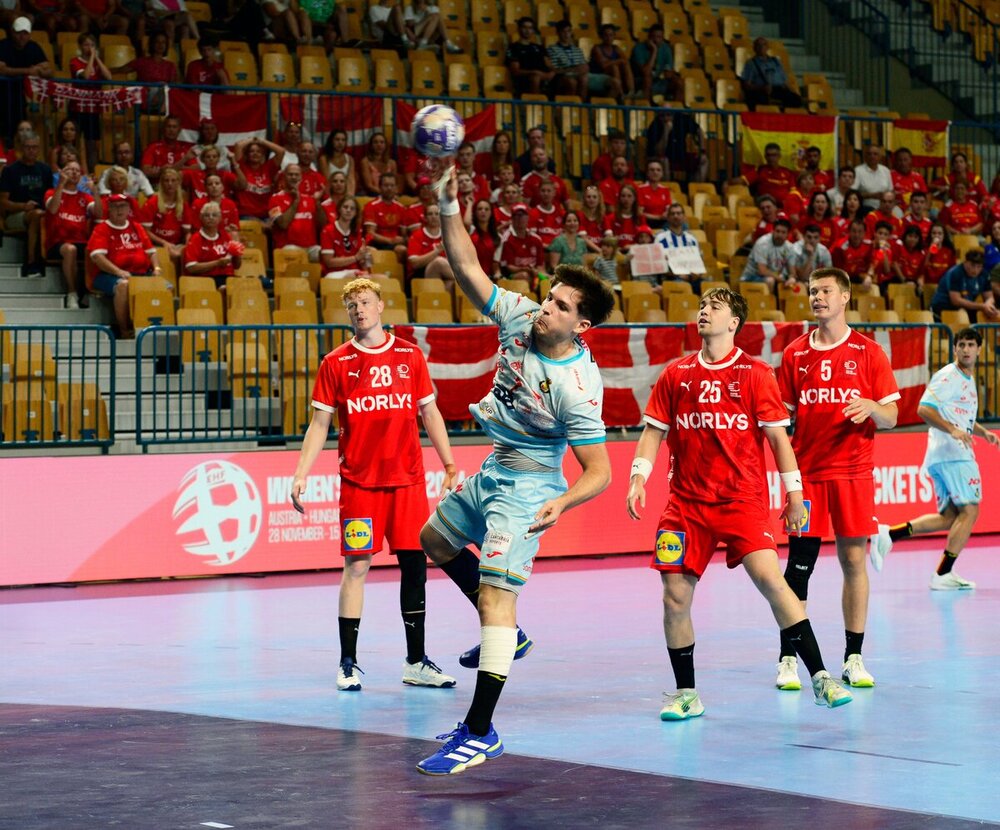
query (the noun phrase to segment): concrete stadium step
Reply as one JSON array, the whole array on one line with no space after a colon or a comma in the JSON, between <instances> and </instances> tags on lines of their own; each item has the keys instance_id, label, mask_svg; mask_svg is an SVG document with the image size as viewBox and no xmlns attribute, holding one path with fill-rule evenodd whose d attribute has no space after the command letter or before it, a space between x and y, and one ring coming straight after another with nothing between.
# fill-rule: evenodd
<instances>
[{"instance_id":1,"label":"concrete stadium step","mask_svg":"<svg viewBox=\"0 0 1000 830\"><path fill-rule=\"evenodd\" d=\"M25 293L21 294L14 294L0 295L0 307L7 313L14 310L36 310L40 311L61 310L65 309L65 295L61 293Z\"/></svg>"},{"instance_id":2,"label":"concrete stadium step","mask_svg":"<svg viewBox=\"0 0 1000 830\"><path fill-rule=\"evenodd\" d=\"M0 266L0 297L8 295L20 295L57 294L61 296L65 296L65 284L60 274L52 269L48 269L43 277L20 277L19 266Z\"/></svg>"},{"instance_id":3,"label":"concrete stadium step","mask_svg":"<svg viewBox=\"0 0 1000 830\"><path fill-rule=\"evenodd\" d=\"M4 309L6 325L43 326L84 325L110 325L113 321L113 314L102 306L92 301L91 308L87 309L71 310L63 308L22 308ZM4 308L1 301L0 308Z\"/></svg>"}]
</instances>

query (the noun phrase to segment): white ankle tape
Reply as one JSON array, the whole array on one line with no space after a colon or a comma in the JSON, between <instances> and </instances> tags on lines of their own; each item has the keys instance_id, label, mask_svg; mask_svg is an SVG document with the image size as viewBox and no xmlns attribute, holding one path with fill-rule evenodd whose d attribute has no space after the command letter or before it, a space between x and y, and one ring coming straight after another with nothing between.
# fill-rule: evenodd
<instances>
[{"instance_id":1,"label":"white ankle tape","mask_svg":"<svg viewBox=\"0 0 1000 830\"><path fill-rule=\"evenodd\" d=\"M509 673L514 657L517 641L517 629L491 625L481 627L481 646L479 670L506 677Z\"/></svg>"}]
</instances>

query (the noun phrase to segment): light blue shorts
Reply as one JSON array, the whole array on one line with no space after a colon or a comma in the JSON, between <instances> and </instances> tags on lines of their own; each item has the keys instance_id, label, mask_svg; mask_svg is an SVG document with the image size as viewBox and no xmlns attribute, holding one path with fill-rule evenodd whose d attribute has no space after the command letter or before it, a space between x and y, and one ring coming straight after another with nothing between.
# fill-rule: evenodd
<instances>
[{"instance_id":1,"label":"light blue shorts","mask_svg":"<svg viewBox=\"0 0 1000 830\"><path fill-rule=\"evenodd\" d=\"M957 507L969 505L978 505L981 501L982 486L979 468L975 461L951 461L933 465L927 468L927 472L933 481L937 503L937 511L943 514L951 504Z\"/></svg>"},{"instance_id":2,"label":"light blue shorts","mask_svg":"<svg viewBox=\"0 0 1000 830\"><path fill-rule=\"evenodd\" d=\"M499 464L492 453L484 462L480 471L467 479L453 492L440 501L428 523L456 548L461 548L471 542L481 549L480 572L482 582L517 593L529 578L542 533L534 533L525 538L528 528L534 523L536 514L544 503L565 493L568 485L561 472L542 473L514 471Z\"/></svg>"}]
</instances>

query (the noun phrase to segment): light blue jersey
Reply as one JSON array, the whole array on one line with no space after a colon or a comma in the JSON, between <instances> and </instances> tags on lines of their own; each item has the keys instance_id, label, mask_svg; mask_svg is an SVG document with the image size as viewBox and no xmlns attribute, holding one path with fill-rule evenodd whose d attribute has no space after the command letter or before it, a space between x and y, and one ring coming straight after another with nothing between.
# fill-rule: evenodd
<instances>
[{"instance_id":1,"label":"light blue jersey","mask_svg":"<svg viewBox=\"0 0 1000 830\"><path fill-rule=\"evenodd\" d=\"M920 400L919 404L936 409L944 420L971 434L973 430L978 412L978 396L975 378L967 375L953 362L934 373ZM973 449L944 432L931 426L928 433L928 441L924 464L927 468L940 463L956 461L974 461Z\"/></svg>"},{"instance_id":2,"label":"light blue jersey","mask_svg":"<svg viewBox=\"0 0 1000 830\"><path fill-rule=\"evenodd\" d=\"M585 344L577 340L577 352L559 362L545 357L534 347L532 326L540 311L540 305L517 293L494 287L493 293L482 310L498 324L500 345L496 373L491 391L477 404L470 405L470 411L494 442L510 447L546 467L559 469L567 447L605 442L605 428L602 418L603 384L597 365Z\"/></svg>"}]
</instances>

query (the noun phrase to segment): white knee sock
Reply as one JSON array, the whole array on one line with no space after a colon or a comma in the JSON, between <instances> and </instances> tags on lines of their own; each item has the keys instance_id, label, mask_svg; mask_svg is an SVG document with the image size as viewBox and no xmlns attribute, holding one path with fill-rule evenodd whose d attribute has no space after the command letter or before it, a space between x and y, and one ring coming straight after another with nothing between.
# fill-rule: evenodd
<instances>
[{"instance_id":1,"label":"white knee sock","mask_svg":"<svg viewBox=\"0 0 1000 830\"><path fill-rule=\"evenodd\" d=\"M517 641L517 629L491 625L481 627L481 648L479 670L504 677L508 675L515 653Z\"/></svg>"}]
</instances>

